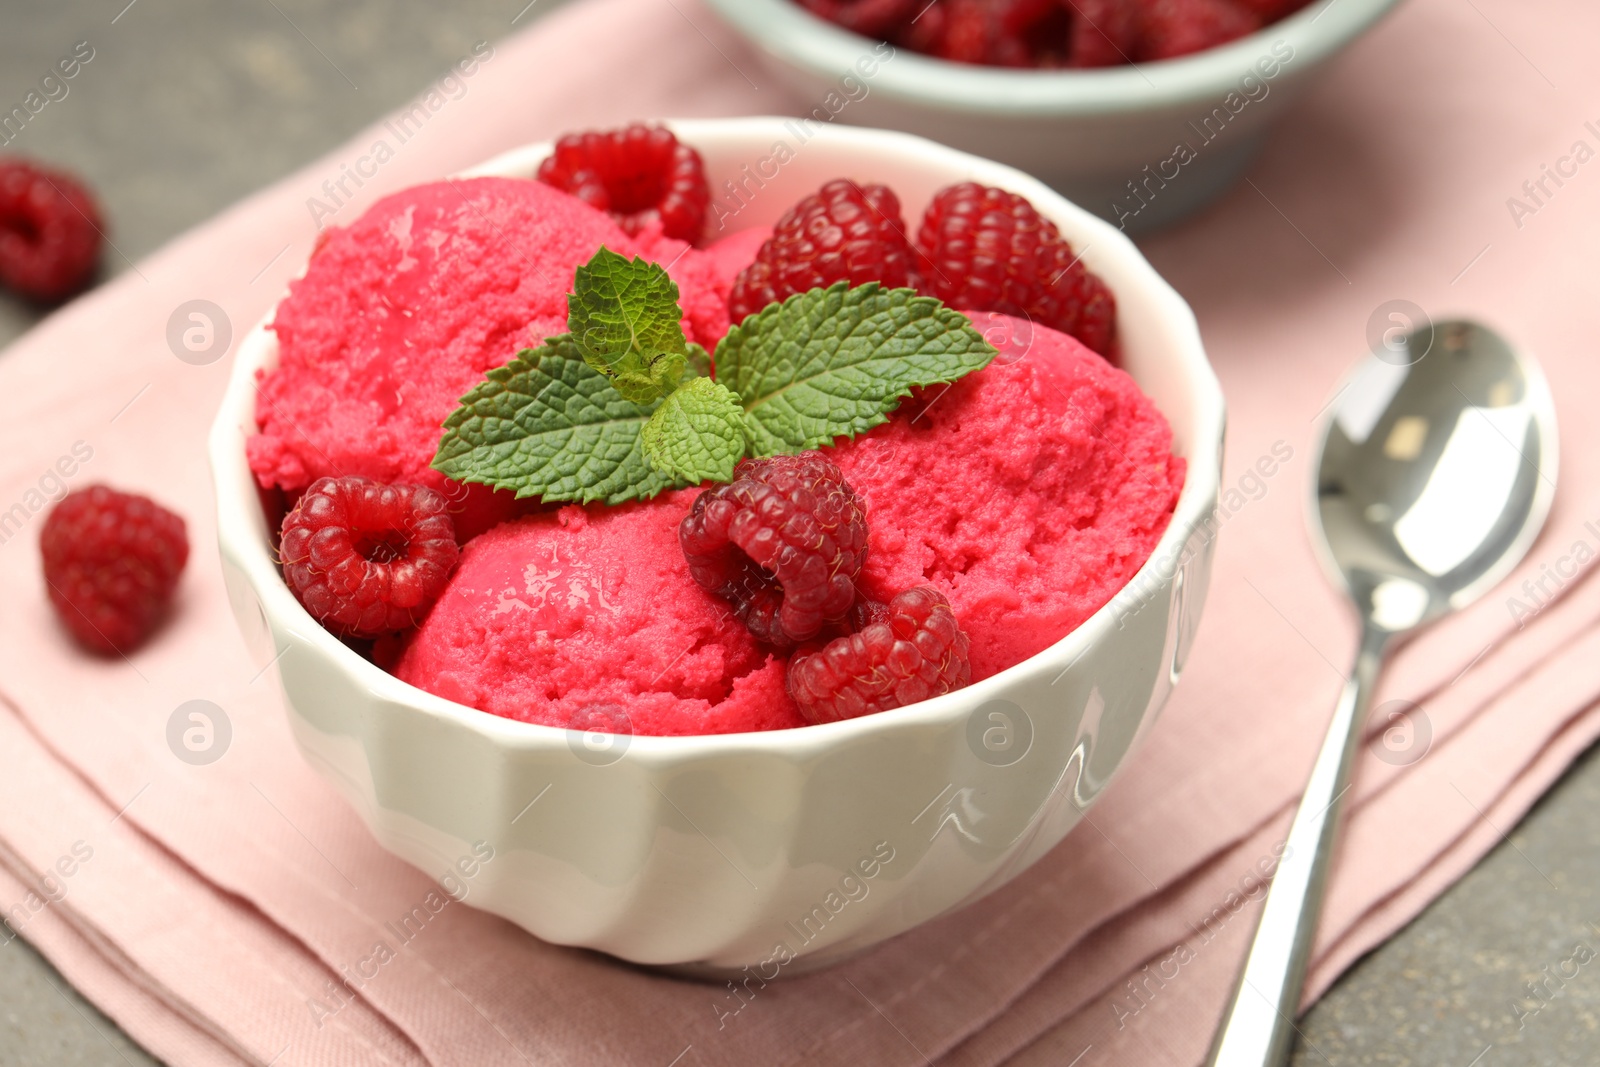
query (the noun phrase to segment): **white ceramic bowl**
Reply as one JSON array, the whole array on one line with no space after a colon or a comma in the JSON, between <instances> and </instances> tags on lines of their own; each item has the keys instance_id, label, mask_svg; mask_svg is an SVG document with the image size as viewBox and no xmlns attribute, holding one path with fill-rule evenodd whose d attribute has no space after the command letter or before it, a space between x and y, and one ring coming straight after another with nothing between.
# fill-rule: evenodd
<instances>
[{"instance_id":1,"label":"white ceramic bowl","mask_svg":"<svg viewBox=\"0 0 1600 1067\"><path fill-rule=\"evenodd\" d=\"M1093 212L1135 233L1172 222L1213 200L1243 173L1272 127L1311 83L1312 72L1374 24L1399 0L1317 0L1300 12L1230 44L1179 59L1091 70L1032 71L959 64L890 48L847 31L810 14L791 0L707 0L723 19L755 45L766 69L812 104L814 120L884 127L917 133L1027 171Z\"/></svg>"},{"instance_id":2,"label":"white ceramic bowl","mask_svg":"<svg viewBox=\"0 0 1600 1067\"><path fill-rule=\"evenodd\" d=\"M498 718L412 688L346 648L309 617L287 589L273 560L272 536L242 446L255 427L256 372L276 361L276 337L260 325L243 340L210 442L219 511L219 534L230 599L260 663L274 662L295 736L307 759L338 786L386 847L433 876L453 875L474 905L504 916L547 941L589 947L641 963L733 968L770 959L780 942L812 964L833 960L977 898L1017 875L1057 843L1104 787L1178 680L1206 591L1223 436L1223 401L1189 308L1122 235L1020 172L909 135L832 126L817 132L748 205L747 224L769 223L798 198L839 174L888 182L915 218L938 187L967 178L1016 190L1050 216L1118 296L1124 364L1169 418L1189 472L1173 520L1150 561L1114 600L1061 642L1025 662L953 694L888 713L790 731L698 737L590 735ZM699 149L713 178L734 175L788 134L781 118L672 122L678 136ZM549 145L511 151L470 173L531 177Z\"/></svg>"}]
</instances>

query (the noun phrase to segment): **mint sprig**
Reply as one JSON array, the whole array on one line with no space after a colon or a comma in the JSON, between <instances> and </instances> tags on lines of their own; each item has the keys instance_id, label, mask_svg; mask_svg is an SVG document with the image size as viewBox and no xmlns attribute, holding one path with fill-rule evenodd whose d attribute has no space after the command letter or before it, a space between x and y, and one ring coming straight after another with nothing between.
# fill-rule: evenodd
<instances>
[{"instance_id":1,"label":"mint sprig","mask_svg":"<svg viewBox=\"0 0 1600 1067\"><path fill-rule=\"evenodd\" d=\"M738 460L826 445L880 425L915 387L953 381L988 364L996 353L966 318L932 298L871 283L852 288L845 283L792 296L733 327L718 346L714 381L706 350L685 340L677 288L662 267L602 249L577 271L569 302L569 333L553 337L489 373L448 417L433 466L449 477L555 501L619 503L648 498L674 485L730 480Z\"/></svg>"},{"instance_id":2,"label":"mint sprig","mask_svg":"<svg viewBox=\"0 0 1600 1067\"><path fill-rule=\"evenodd\" d=\"M666 398L640 430L640 444L651 466L667 475L689 483L731 480L734 467L746 452L744 411L736 394L708 378L692 378Z\"/></svg>"},{"instance_id":3,"label":"mint sprig","mask_svg":"<svg viewBox=\"0 0 1600 1067\"><path fill-rule=\"evenodd\" d=\"M679 289L662 266L637 258L631 260L602 247L588 263L576 269L573 293L568 296L568 328L586 363L609 379L620 395L634 403L646 403L669 395L680 383L687 356L687 343L680 324Z\"/></svg>"},{"instance_id":4,"label":"mint sprig","mask_svg":"<svg viewBox=\"0 0 1600 1067\"><path fill-rule=\"evenodd\" d=\"M510 490L519 498L534 496L553 501L621 503L631 499L651 497L674 484L674 479L649 465L640 447L640 430L659 404L640 405L623 398L604 375L588 365L570 335L560 335L517 355L510 363L494 370L462 400L462 405L446 419L442 439L432 466L452 479Z\"/></svg>"},{"instance_id":5,"label":"mint sprig","mask_svg":"<svg viewBox=\"0 0 1600 1067\"><path fill-rule=\"evenodd\" d=\"M832 444L840 436L855 436L887 421L888 415L914 387L949 382L987 365L996 353L964 315L910 289L886 289L874 281L851 289L843 281L825 289L816 289L768 307L732 329L717 349L718 379L743 399L746 432L753 455L764 456Z\"/></svg>"}]
</instances>

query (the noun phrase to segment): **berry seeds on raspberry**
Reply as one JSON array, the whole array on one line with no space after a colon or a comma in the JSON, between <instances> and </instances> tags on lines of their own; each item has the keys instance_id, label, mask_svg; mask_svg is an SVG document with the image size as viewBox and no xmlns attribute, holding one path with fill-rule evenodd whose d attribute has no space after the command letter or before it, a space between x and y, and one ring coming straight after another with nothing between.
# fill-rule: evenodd
<instances>
[{"instance_id":1,"label":"berry seeds on raspberry","mask_svg":"<svg viewBox=\"0 0 1600 1067\"><path fill-rule=\"evenodd\" d=\"M460 555L444 495L416 484L384 485L360 476L323 477L309 487L283 521L280 551L285 577L292 591L311 615L332 632L347 637L374 637L413 627L440 596Z\"/></svg>"},{"instance_id":2,"label":"berry seeds on raspberry","mask_svg":"<svg viewBox=\"0 0 1600 1067\"><path fill-rule=\"evenodd\" d=\"M619 130L576 133L563 136L538 170L538 180L572 194L600 210L607 211L625 232L634 236L658 219L665 235L694 244L701 238L711 195L700 154L663 127L634 124Z\"/></svg>"},{"instance_id":3,"label":"berry seeds on raspberry","mask_svg":"<svg viewBox=\"0 0 1600 1067\"><path fill-rule=\"evenodd\" d=\"M857 579L866 557L867 532L864 508L834 462L818 451L739 462L732 482L703 491L680 526L680 542L694 580L707 591L728 601L754 636L777 647L789 647L818 635L825 624L843 618L855 602Z\"/></svg>"},{"instance_id":4,"label":"berry seeds on raspberry","mask_svg":"<svg viewBox=\"0 0 1600 1067\"><path fill-rule=\"evenodd\" d=\"M951 306L973 311L997 311L1021 316L1071 335L1099 355L1109 354L1115 327L1115 300L1104 282L1086 269L1054 225L1017 193L968 182L941 189L927 209L917 239L923 291Z\"/></svg>"},{"instance_id":5,"label":"berry seeds on raspberry","mask_svg":"<svg viewBox=\"0 0 1600 1067\"><path fill-rule=\"evenodd\" d=\"M807 291L847 280L852 287L875 280L888 289L913 285L912 256L897 196L883 184L858 185L847 179L836 179L794 205L779 219L770 238L761 246L754 261L736 276L729 297L730 317L735 324L770 304Z\"/></svg>"},{"instance_id":6,"label":"berry seeds on raspberry","mask_svg":"<svg viewBox=\"0 0 1600 1067\"><path fill-rule=\"evenodd\" d=\"M857 614L862 624L857 632L834 639L818 651L794 656L788 667L787 686L802 715L812 723L830 722L905 706L964 687L970 682L969 639L960 627L944 595L924 585L896 595L887 606Z\"/></svg>"},{"instance_id":7,"label":"berry seeds on raspberry","mask_svg":"<svg viewBox=\"0 0 1600 1067\"><path fill-rule=\"evenodd\" d=\"M102 243L100 213L94 198L83 185L70 176L14 159L0 162L0 283L35 301L50 303L61 301L88 286L94 273Z\"/></svg>"},{"instance_id":8,"label":"berry seeds on raspberry","mask_svg":"<svg viewBox=\"0 0 1600 1067\"><path fill-rule=\"evenodd\" d=\"M48 596L63 625L84 647L102 654L128 654L149 637L168 610L188 556L189 547L184 519L143 496L120 492L99 484L69 493L50 512L41 531L40 546Z\"/></svg>"}]
</instances>

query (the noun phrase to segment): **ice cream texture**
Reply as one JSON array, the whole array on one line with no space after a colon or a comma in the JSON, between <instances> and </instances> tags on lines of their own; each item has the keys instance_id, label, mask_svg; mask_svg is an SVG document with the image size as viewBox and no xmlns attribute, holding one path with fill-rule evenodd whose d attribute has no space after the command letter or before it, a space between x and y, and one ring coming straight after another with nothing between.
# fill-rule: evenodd
<instances>
[{"instance_id":1,"label":"ice cream texture","mask_svg":"<svg viewBox=\"0 0 1600 1067\"><path fill-rule=\"evenodd\" d=\"M1171 427L1131 378L1068 335L998 313L967 313L1000 353L989 366L946 387L931 387L903 405L887 425L838 446L833 453L851 486L868 502L869 550L861 584L864 593L880 601L917 584L929 584L945 594L971 639L972 679L980 681L1043 650L1079 626L1127 583L1150 555L1168 525L1184 480L1185 462L1172 454Z\"/></svg>"},{"instance_id":2,"label":"ice cream texture","mask_svg":"<svg viewBox=\"0 0 1600 1067\"><path fill-rule=\"evenodd\" d=\"M602 247L671 265L689 339L712 348L728 328L725 292L761 241L740 233L700 251L653 233L630 239L602 212L534 181L483 178L422 185L382 200L347 229L331 231L275 316L281 361L260 380L259 433L247 445L259 483L293 494L324 474L349 473L440 488L456 499L463 556L444 594L416 631L385 647L382 661L408 683L486 712L544 725L668 735L770 730L804 725L784 685L787 656L757 643L724 602L701 590L689 576L677 530L699 490L687 488L623 506L544 506L449 482L430 467L445 418L487 371L564 327L574 270ZM1185 477L1165 419L1129 376L1066 335L997 313L969 313L999 354L987 368L909 397L883 426L827 450L866 505L870 547L859 585L864 597L884 601L913 585L932 585L947 597L971 641L972 679L987 678L1045 649L1080 625L1131 579L1164 533Z\"/></svg>"},{"instance_id":3,"label":"ice cream texture","mask_svg":"<svg viewBox=\"0 0 1600 1067\"><path fill-rule=\"evenodd\" d=\"M629 238L607 216L567 194L534 181L500 178L444 180L411 188L379 201L347 228L328 230L302 278L293 282L271 325L279 340L279 366L262 377L257 410L260 433L246 442L251 465L261 485L295 493L324 475L359 474L384 482L415 482L445 492L460 508L457 526L464 539L521 510L508 493L451 483L430 467L445 419L483 375L547 336L564 331L574 270L601 248L666 264L678 287L687 339L711 346L728 329L727 312L709 256L655 231Z\"/></svg>"},{"instance_id":4,"label":"ice cream texture","mask_svg":"<svg viewBox=\"0 0 1600 1067\"><path fill-rule=\"evenodd\" d=\"M704 734L789 727L803 724L785 689L784 658L760 647L724 602L702 591L689 577L677 537L678 526L697 491L681 489L644 502L609 508L574 506L505 523L469 543L445 593L403 651L394 671L401 679L444 697L503 716L562 727L599 725L612 732L647 734Z\"/></svg>"},{"instance_id":5,"label":"ice cream texture","mask_svg":"<svg viewBox=\"0 0 1600 1067\"><path fill-rule=\"evenodd\" d=\"M861 591L880 601L915 585L930 584L945 594L970 638L974 681L994 674L1054 644L1110 599L1142 565L1165 529L1183 481L1184 462L1172 456L1169 425L1131 378L1068 336L1001 315L971 315L1001 353L990 366L946 387L932 387L903 404L887 424L829 450L868 509L869 547ZM759 730L802 725L784 687L783 660L761 649L722 603L692 583L675 534L697 491L687 489L621 508L569 508L508 523L468 545L450 588L409 642L395 669L400 678L432 692L500 715L558 726L585 724L624 708L634 733L685 734Z\"/></svg>"}]
</instances>

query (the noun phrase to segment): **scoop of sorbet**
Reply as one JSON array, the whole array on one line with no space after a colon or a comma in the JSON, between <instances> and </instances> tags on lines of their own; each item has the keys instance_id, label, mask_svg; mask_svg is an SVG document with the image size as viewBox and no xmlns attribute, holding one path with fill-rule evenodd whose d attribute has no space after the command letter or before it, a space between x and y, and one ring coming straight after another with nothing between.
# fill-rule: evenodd
<instances>
[{"instance_id":1,"label":"scoop of sorbet","mask_svg":"<svg viewBox=\"0 0 1600 1067\"><path fill-rule=\"evenodd\" d=\"M383 199L345 228L330 230L301 279L293 282L271 325L279 340L279 365L261 379L257 411L260 433L246 442L249 461L261 485L297 493L319 477L359 474L387 484L410 483L429 487L449 497L462 541L523 510L508 493L450 482L431 467L444 420L486 372L564 328L575 269L602 248L665 263L678 288L687 338L711 348L729 326L710 257L650 229L630 238L604 213L564 192L532 180L481 178L419 185Z\"/></svg>"}]
</instances>

